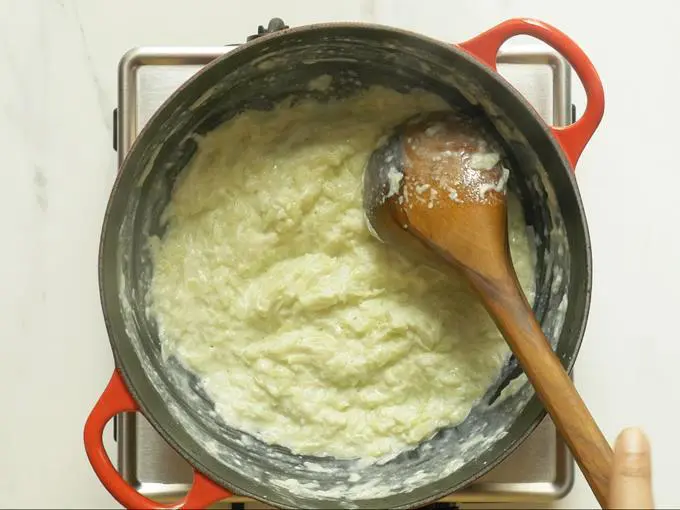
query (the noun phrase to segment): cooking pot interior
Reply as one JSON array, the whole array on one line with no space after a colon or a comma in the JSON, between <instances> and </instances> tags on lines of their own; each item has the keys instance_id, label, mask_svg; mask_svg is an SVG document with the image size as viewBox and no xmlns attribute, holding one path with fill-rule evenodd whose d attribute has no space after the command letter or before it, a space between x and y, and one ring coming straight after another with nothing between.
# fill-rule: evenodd
<instances>
[{"instance_id":1,"label":"cooking pot interior","mask_svg":"<svg viewBox=\"0 0 680 510\"><path fill-rule=\"evenodd\" d=\"M189 461L224 486L278 506L335 508L345 506L376 508L415 506L437 498L479 476L520 442L535 427L543 412L529 384L523 383L516 392L499 398L500 391L520 373L514 358L509 358L498 378L462 424L444 429L415 448L379 465L363 465L356 461L296 456L283 447L269 445L226 425L214 412L212 403L194 376L174 358L163 359L154 318L149 312L147 295L153 270L150 260L149 237L164 235L162 213L171 196L174 183L197 149L195 135L205 134L245 109L268 109L286 97L326 99L347 96L375 83L405 92L417 87L436 93L451 104L477 112L490 122L506 149L511 169L510 188L520 197L535 248L536 290L535 311L550 341L569 368L579 347L588 306L589 270L587 235L578 196L565 162L537 116L515 92L470 57L441 44L410 34L385 29L343 26L301 30L268 37L239 49L205 69L169 100L136 141L112 194L103 235L101 272L103 301L113 347L121 370L150 422ZM328 90L309 90L308 82L324 73L334 77Z\"/></svg>"}]
</instances>

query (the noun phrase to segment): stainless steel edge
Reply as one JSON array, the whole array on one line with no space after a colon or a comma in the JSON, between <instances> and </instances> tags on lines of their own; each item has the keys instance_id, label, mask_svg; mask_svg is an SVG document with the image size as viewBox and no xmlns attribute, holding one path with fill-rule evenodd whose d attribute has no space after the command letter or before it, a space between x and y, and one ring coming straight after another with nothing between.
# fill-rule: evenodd
<instances>
[{"instance_id":1,"label":"stainless steel edge","mask_svg":"<svg viewBox=\"0 0 680 510\"><path fill-rule=\"evenodd\" d=\"M141 47L130 50L122 58L119 64L118 81L118 164L122 163L138 132L138 71L145 66L198 66L207 64L239 45L234 44L220 47ZM485 503L548 502L559 499L568 493L574 482L574 461L563 442L557 435L555 444L556 452L555 476L553 482L525 482L507 483L479 481L462 490L445 497L442 501L461 503ZM517 46L502 50L498 57L498 64L537 65L549 66L552 70L552 125L561 126L571 122L571 67L561 55L549 48L530 46ZM118 469L122 476L142 494L160 502L166 502L180 498L188 491L190 485L182 483L139 482L137 474L136 442L137 418L134 413L123 413L117 417ZM253 500L235 495L225 502L245 502ZM512 453L506 462L512 459Z\"/></svg>"},{"instance_id":2,"label":"stainless steel edge","mask_svg":"<svg viewBox=\"0 0 680 510\"><path fill-rule=\"evenodd\" d=\"M137 132L137 101L138 69L144 66L205 65L239 45L233 44L219 47L140 47L129 50L122 58L119 64L118 81L118 165L122 163L133 142Z\"/></svg>"},{"instance_id":3,"label":"stainless steel edge","mask_svg":"<svg viewBox=\"0 0 680 510\"><path fill-rule=\"evenodd\" d=\"M554 115L552 121L554 126L564 126L571 123L571 67L566 59L552 49L544 49L533 46L519 47L500 53L498 59L499 64L547 65L553 70L553 111Z\"/></svg>"}]
</instances>

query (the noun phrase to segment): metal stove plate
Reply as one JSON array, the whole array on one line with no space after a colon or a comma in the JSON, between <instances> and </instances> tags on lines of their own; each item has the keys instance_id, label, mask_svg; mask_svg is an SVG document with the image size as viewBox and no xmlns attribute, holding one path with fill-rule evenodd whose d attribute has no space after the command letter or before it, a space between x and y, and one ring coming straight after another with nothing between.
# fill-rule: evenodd
<instances>
[{"instance_id":1,"label":"metal stove plate","mask_svg":"<svg viewBox=\"0 0 680 510\"><path fill-rule=\"evenodd\" d=\"M494 469L465 489L448 496L441 501L462 503L549 502L565 496L573 485L574 462L567 448L557 434L551 421L547 417L519 448ZM161 104L177 87L205 65L239 45L229 45L222 47L148 47L131 49L120 61L116 138L120 164L137 134ZM117 417L118 467L123 477L143 494L161 503L184 497L192 478L192 469L156 432L142 415L126 414ZM557 126L567 124L571 118L570 67L562 57L547 47L529 46L504 48L498 56L498 69L528 100L545 120ZM220 506L253 500L243 497L235 496L222 502Z\"/></svg>"}]
</instances>

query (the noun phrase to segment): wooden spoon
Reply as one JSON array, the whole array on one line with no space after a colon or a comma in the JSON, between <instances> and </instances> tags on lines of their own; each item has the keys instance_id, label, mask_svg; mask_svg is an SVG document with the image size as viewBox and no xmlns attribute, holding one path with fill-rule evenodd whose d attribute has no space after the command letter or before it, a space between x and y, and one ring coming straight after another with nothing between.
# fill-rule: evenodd
<instances>
[{"instance_id":1,"label":"wooden spoon","mask_svg":"<svg viewBox=\"0 0 680 510\"><path fill-rule=\"evenodd\" d=\"M478 294L515 355L575 458L601 506L606 508L613 455L610 447L577 391L572 381L544 335L520 286L510 256L508 239L505 185L508 176L495 154L501 153L493 138L487 136L480 122L459 113L435 112L409 121L396 129L394 135L372 155L364 176L364 207L369 224L377 238L401 248L432 252L458 267Z\"/></svg>"}]
</instances>

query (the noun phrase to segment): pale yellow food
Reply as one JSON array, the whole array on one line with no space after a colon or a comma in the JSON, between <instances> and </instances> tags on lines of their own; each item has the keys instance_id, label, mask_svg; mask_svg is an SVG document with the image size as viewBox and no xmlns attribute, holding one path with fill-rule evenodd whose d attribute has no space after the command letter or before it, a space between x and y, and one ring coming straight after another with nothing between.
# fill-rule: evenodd
<instances>
[{"instance_id":1,"label":"pale yellow food","mask_svg":"<svg viewBox=\"0 0 680 510\"><path fill-rule=\"evenodd\" d=\"M176 356L201 377L221 416L228 424L303 454L372 458L409 448L432 435L438 428L461 422L497 375L509 350L482 306L463 282L432 268L417 265L372 237L365 224L362 206L362 175L367 159L379 140L393 125L417 112L444 107L438 98L422 93L402 94L374 87L360 96L327 104L308 102L292 105L284 104L269 112L247 111L200 140L198 152L177 187L167 214L170 228L155 248L151 306L161 325L164 352ZM512 255L525 291L532 293L532 262L521 211L513 206L510 221Z\"/></svg>"}]
</instances>

